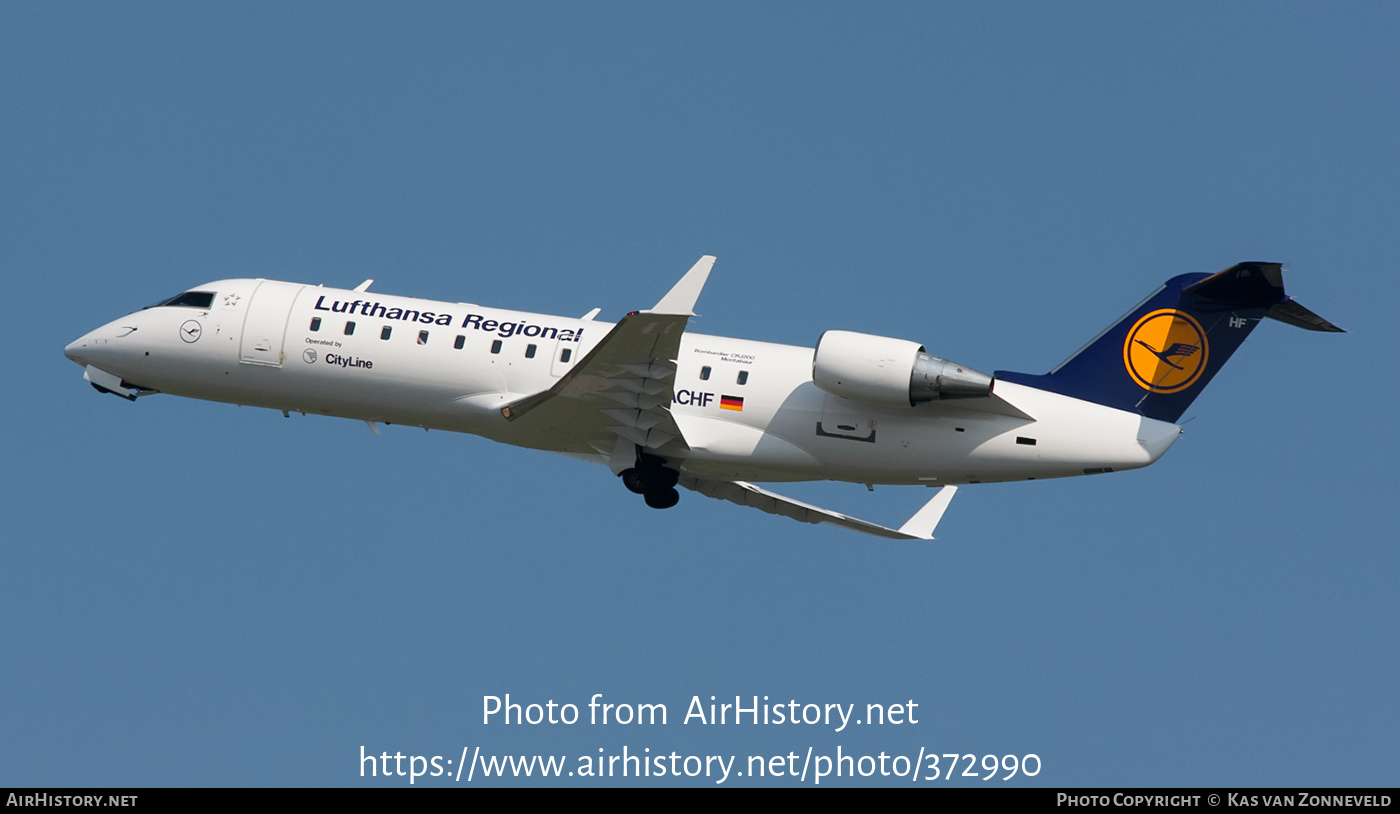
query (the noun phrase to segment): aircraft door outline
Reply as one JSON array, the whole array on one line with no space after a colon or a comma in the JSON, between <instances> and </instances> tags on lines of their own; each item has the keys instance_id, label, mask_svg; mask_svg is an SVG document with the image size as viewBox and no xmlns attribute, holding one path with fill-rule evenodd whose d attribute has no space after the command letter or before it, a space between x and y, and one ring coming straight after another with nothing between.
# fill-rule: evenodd
<instances>
[{"instance_id":1,"label":"aircraft door outline","mask_svg":"<svg viewBox=\"0 0 1400 814\"><path fill-rule=\"evenodd\" d=\"M284 343L293 303L304 286L300 285L267 280L262 280L250 296L242 330L240 345L240 363L258 365L280 367L285 359Z\"/></svg>"}]
</instances>

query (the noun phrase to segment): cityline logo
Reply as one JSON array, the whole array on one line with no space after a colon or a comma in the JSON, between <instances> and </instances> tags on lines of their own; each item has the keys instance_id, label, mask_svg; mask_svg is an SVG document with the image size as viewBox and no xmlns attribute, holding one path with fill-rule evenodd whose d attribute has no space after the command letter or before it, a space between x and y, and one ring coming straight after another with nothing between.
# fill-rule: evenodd
<instances>
[{"instance_id":1,"label":"cityline logo","mask_svg":"<svg viewBox=\"0 0 1400 814\"><path fill-rule=\"evenodd\" d=\"M1205 332L1197 320L1185 312L1175 309L1159 309L1141 317L1127 333L1123 349L1125 368L1134 381L1142 388L1157 394L1169 394L1182 391L1196 382L1206 368L1209 350Z\"/></svg>"}]
</instances>

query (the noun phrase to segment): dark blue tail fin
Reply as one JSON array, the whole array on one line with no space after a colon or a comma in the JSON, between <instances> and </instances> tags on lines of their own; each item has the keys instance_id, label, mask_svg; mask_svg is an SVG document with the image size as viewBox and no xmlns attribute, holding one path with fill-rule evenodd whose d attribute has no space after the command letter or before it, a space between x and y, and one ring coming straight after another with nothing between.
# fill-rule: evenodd
<instances>
[{"instance_id":1,"label":"dark blue tail fin","mask_svg":"<svg viewBox=\"0 0 1400 814\"><path fill-rule=\"evenodd\" d=\"M995 378L1138 413L1159 420L1175 423L1264 316L1311 330L1341 331L1285 295L1280 263L1244 262L1213 275L1189 274L1174 277L1134 309L1047 375L996 371Z\"/></svg>"}]
</instances>

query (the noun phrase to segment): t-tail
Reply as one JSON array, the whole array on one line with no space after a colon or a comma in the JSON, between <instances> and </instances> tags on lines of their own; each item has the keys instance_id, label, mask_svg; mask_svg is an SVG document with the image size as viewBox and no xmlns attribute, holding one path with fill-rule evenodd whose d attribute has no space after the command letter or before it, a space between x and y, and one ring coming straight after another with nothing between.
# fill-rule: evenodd
<instances>
[{"instance_id":1,"label":"t-tail","mask_svg":"<svg viewBox=\"0 0 1400 814\"><path fill-rule=\"evenodd\" d=\"M1285 295L1280 263L1244 262L1212 275L1186 274L1172 278L1139 305L1047 375L997 371L995 378L1142 414L1147 417L1175 423L1261 320L1266 317L1309 330L1333 332L1343 331Z\"/></svg>"}]
</instances>

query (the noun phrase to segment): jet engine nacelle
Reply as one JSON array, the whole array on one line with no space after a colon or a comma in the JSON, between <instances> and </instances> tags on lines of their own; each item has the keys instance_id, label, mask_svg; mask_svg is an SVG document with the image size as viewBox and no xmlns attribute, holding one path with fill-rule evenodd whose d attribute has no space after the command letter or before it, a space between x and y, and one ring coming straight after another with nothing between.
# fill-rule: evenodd
<instances>
[{"instance_id":1,"label":"jet engine nacelle","mask_svg":"<svg viewBox=\"0 0 1400 814\"><path fill-rule=\"evenodd\" d=\"M813 365L813 382L823 390L837 396L895 406L906 406L942 399L981 397L990 395L993 379L989 375L965 366L926 354L923 346L911 341L846 331L831 330L824 333L818 342Z\"/></svg>"}]
</instances>

